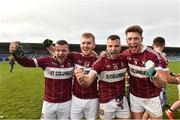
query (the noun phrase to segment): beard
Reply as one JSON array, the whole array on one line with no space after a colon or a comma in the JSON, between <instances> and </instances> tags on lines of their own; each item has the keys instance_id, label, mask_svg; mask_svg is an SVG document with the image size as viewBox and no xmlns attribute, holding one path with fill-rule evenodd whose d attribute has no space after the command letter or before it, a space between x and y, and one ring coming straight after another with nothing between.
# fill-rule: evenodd
<instances>
[{"instance_id":1,"label":"beard","mask_svg":"<svg viewBox=\"0 0 180 120\"><path fill-rule=\"evenodd\" d=\"M60 62L64 62L66 58L66 56L57 56L56 59Z\"/></svg>"}]
</instances>

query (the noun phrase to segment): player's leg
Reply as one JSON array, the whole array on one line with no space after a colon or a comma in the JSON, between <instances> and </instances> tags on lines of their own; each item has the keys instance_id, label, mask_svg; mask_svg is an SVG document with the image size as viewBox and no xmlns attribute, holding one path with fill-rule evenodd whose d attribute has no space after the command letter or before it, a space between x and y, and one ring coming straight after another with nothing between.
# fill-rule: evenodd
<instances>
[{"instance_id":1,"label":"player's leg","mask_svg":"<svg viewBox=\"0 0 180 120\"><path fill-rule=\"evenodd\" d=\"M96 120L97 114L98 114L99 106L99 102L98 98L94 99L87 99L86 102L86 106L84 110L85 118L88 120Z\"/></svg>"},{"instance_id":2,"label":"player's leg","mask_svg":"<svg viewBox=\"0 0 180 120\"><path fill-rule=\"evenodd\" d=\"M142 117L143 120L148 120L149 118L150 117L148 112L146 110L143 115L143 119Z\"/></svg>"},{"instance_id":3,"label":"player's leg","mask_svg":"<svg viewBox=\"0 0 180 120\"><path fill-rule=\"evenodd\" d=\"M10 64L10 71L11 73L13 69L13 65L11 64Z\"/></svg>"},{"instance_id":4,"label":"player's leg","mask_svg":"<svg viewBox=\"0 0 180 120\"><path fill-rule=\"evenodd\" d=\"M58 105L56 109L58 120L69 120L70 118L71 104L71 100L69 100L69 101L61 103L58 103Z\"/></svg>"},{"instance_id":5,"label":"player's leg","mask_svg":"<svg viewBox=\"0 0 180 120\"><path fill-rule=\"evenodd\" d=\"M11 69L11 73L14 68L14 64L12 64Z\"/></svg>"},{"instance_id":6,"label":"player's leg","mask_svg":"<svg viewBox=\"0 0 180 120\"><path fill-rule=\"evenodd\" d=\"M41 118L42 120L51 119L57 119L56 110L57 104L53 103L50 103L45 101L43 102L42 113Z\"/></svg>"},{"instance_id":7,"label":"player's leg","mask_svg":"<svg viewBox=\"0 0 180 120\"><path fill-rule=\"evenodd\" d=\"M83 112L84 104L82 100L73 95L72 98L71 113L70 117L71 117L72 120L81 120L83 118L84 114Z\"/></svg>"},{"instance_id":8,"label":"player's leg","mask_svg":"<svg viewBox=\"0 0 180 120\"><path fill-rule=\"evenodd\" d=\"M172 106L164 112L167 114L167 115L169 119L173 119L173 113L176 109L180 108L180 100L179 100L175 102L174 102Z\"/></svg>"}]
</instances>

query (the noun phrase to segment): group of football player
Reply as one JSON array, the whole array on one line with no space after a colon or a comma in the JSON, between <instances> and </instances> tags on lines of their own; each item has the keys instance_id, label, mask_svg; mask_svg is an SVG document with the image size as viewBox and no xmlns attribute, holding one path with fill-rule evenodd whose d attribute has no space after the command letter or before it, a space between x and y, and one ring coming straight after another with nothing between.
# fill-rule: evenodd
<instances>
[{"instance_id":1,"label":"group of football player","mask_svg":"<svg viewBox=\"0 0 180 120\"><path fill-rule=\"evenodd\" d=\"M88 120L95 120L99 115L102 120L109 120L113 118L118 119L162 119L162 106L166 104L160 94L165 88L166 83L180 84L180 75L171 75L168 67L168 63L165 54L162 52L165 46L165 41L163 37L158 37L153 40L153 49L142 44L143 42L143 29L138 25L132 25L127 28L125 32L127 44L129 48L121 53L121 38L117 35L112 35L108 36L106 44L106 50L102 52L99 57L94 51L95 45L95 36L91 33L83 33L80 39L80 44L81 52L70 52L68 42L65 40L59 40L53 45L51 40L48 39L43 42L43 44L51 54L50 56L37 58L34 59L18 55L16 50L18 49L19 43L16 41L10 44L9 50L12 54L18 63L26 67L40 67L44 70L45 84L45 88L41 119L67 119L78 120L85 118ZM166 112L169 118L169 113L175 110L172 105ZM127 90L125 86L127 80L128 80L129 86L129 94L126 94ZM59 73L58 75L53 73Z\"/></svg>"}]
</instances>

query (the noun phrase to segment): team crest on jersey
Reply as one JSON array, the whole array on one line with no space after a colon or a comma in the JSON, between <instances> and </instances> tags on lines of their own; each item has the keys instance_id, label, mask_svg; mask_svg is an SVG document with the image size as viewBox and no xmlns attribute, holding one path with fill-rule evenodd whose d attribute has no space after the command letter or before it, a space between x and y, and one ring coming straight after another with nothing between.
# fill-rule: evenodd
<instances>
[{"instance_id":1,"label":"team crest on jersey","mask_svg":"<svg viewBox=\"0 0 180 120\"><path fill-rule=\"evenodd\" d=\"M118 64L113 64L113 69L116 70L118 69Z\"/></svg>"},{"instance_id":2,"label":"team crest on jersey","mask_svg":"<svg viewBox=\"0 0 180 120\"><path fill-rule=\"evenodd\" d=\"M135 65L137 65L139 60L135 58L133 58L133 61Z\"/></svg>"},{"instance_id":3,"label":"team crest on jersey","mask_svg":"<svg viewBox=\"0 0 180 120\"><path fill-rule=\"evenodd\" d=\"M106 68L109 69L112 67L110 65L106 65Z\"/></svg>"},{"instance_id":4,"label":"team crest on jersey","mask_svg":"<svg viewBox=\"0 0 180 120\"><path fill-rule=\"evenodd\" d=\"M137 65L137 61L134 61L134 64Z\"/></svg>"}]
</instances>

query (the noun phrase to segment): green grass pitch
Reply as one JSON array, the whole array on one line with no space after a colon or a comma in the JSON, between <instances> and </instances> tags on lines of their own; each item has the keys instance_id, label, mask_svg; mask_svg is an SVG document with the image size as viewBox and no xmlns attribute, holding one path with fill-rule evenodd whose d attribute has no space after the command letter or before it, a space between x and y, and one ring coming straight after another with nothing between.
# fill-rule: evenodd
<instances>
[{"instance_id":1,"label":"green grass pitch","mask_svg":"<svg viewBox=\"0 0 180 120\"><path fill-rule=\"evenodd\" d=\"M7 119L39 119L41 115L41 110L43 98L44 86L43 70L39 68L26 68L21 66L17 64L15 64L14 69L12 73L9 72L9 64L5 63L0 63L0 117L4 117L3 116ZM178 100L177 86L175 85L168 85L167 88L168 99L170 106L174 101ZM180 73L180 62L170 62L169 65L171 71L175 73ZM180 111L176 111L174 115L176 119L180 119ZM164 114L163 118L165 119L167 118Z\"/></svg>"}]
</instances>

